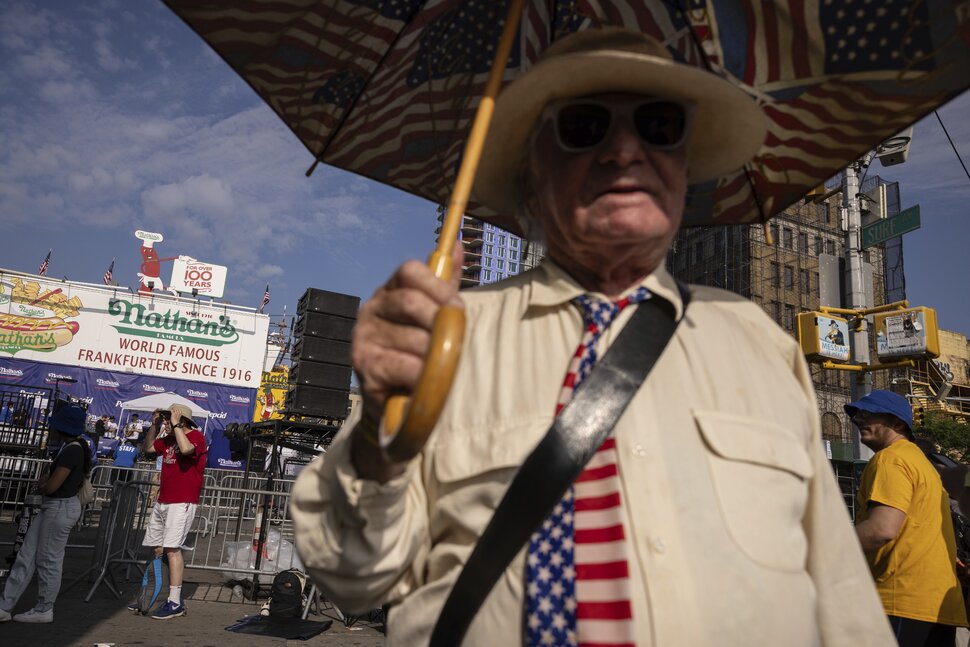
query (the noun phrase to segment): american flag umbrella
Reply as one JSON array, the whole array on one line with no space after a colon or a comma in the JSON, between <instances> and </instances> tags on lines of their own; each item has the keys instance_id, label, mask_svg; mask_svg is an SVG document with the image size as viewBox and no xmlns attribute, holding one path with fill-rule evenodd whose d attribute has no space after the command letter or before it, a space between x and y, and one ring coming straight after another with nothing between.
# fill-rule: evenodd
<instances>
[{"instance_id":1,"label":"american flag umbrella","mask_svg":"<svg viewBox=\"0 0 970 647\"><path fill-rule=\"evenodd\" d=\"M608 26L634 28L662 40L677 60L704 68L733 81L761 103L770 121L769 133L759 154L745 169L706 184L691 187L685 221L688 226L764 221L854 160L970 86L970 8L964 0L527 0L504 77L507 82L529 67L550 43L573 31ZM504 20L507 0L165 0L272 108L304 144L317 162L336 166L442 204L446 204ZM471 202L468 212L519 234L513 219Z\"/></svg>"},{"instance_id":2,"label":"american flag umbrella","mask_svg":"<svg viewBox=\"0 0 970 647\"><path fill-rule=\"evenodd\" d=\"M485 119L476 120L476 107L490 105L499 84L528 69L551 43L577 30L617 26L637 30L663 42L676 60L711 71L738 85L761 105L771 124L757 157L742 170L689 189L684 221L687 226L765 221L848 164L970 86L970 9L964 0L164 0L262 97L306 146L316 161L348 170L449 207L438 246L428 262L438 277L450 275L450 247L463 211L521 235L511 214L496 213L466 200ZM432 341L412 402L398 395L387 402L378 441L388 456L403 461L418 452L437 420L457 365L464 325L462 310L444 306L436 318ZM493 58L508 60L503 75L488 83ZM504 31L506 14L516 17L515 31ZM509 14L509 6L524 2L524 7Z\"/></svg>"}]
</instances>

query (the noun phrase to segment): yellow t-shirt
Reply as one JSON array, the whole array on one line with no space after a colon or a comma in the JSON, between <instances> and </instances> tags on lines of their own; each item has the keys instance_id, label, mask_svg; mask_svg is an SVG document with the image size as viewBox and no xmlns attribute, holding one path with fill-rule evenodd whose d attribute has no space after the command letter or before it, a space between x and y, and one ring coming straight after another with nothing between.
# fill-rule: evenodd
<instances>
[{"instance_id":1,"label":"yellow t-shirt","mask_svg":"<svg viewBox=\"0 0 970 647\"><path fill-rule=\"evenodd\" d=\"M968 626L963 597L955 570L956 550L948 497L938 473L915 444L907 440L899 440L874 455L865 468L857 497L858 521L864 521L868 516L868 501L890 506L904 512L906 516L897 538L867 556L881 600L888 615L956 626Z\"/></svg>"}]
</instances>

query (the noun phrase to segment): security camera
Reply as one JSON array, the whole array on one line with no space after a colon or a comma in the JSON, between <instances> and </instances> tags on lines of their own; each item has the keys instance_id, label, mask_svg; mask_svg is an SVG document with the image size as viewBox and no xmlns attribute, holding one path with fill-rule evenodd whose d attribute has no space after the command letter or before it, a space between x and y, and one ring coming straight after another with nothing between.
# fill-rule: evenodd
<instances>
[{"instance_id":1,"label":"security camera","mask_svg":"<svg viewBox=\"0 0 970 647\"><path fill-rule=\"evenodd\" d=\"M876 155L884 167L896 165L906 162L910 145L912 138L913 128L911 127L892 137L891 137L878 146L876 150Z\"/></svg>"}]
</instances>

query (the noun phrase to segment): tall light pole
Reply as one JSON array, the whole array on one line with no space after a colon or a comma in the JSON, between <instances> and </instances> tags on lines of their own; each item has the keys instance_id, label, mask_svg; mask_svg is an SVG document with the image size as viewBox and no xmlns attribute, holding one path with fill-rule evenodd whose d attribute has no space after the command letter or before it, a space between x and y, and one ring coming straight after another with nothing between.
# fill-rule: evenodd
<instances>
[{"instance_id":1,"label":"tall light pole","mask_svg":"<svg viewBox=\"0 0 970 647\"><path fill-rule=\"evenodd\" d=\"M845 290L848 303L844 306L853 309L865 309L872 306L868 301L865 289L865 277L862 247L862 219L860 199L861 191L859 176L860 169L866 168L874 156L869 152L865 157L852 163L844 171L842 191L842 221L844 228ZM870 365L870 344L867 320L863 320L851 335L854 364ZM851 379L851 401L856 401L872 391L872 374L867 371L854 374ZM858 431L855 426L850 424L854 458L867 459L873 455L871 450L861 444Z\"/></svg>"}]
</instances>

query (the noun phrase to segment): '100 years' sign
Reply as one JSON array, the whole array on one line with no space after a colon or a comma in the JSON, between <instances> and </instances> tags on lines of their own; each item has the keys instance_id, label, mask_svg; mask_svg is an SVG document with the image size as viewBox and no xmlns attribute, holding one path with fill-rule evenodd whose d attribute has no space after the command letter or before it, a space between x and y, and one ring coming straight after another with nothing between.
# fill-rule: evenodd
<instances>
[{"instance_id":1,"label":"'100 years' sign","mask_svg":"<svg viewBox=\"0 0 970 647\"><path fill-rule=\"evenodd\" d=\"M40 280L26 276L0 275L0 355L73 365L250 387L259 386L269 317L252 312L156 295L144 296L78 283Z\"/></svg>"}]
</instances>

